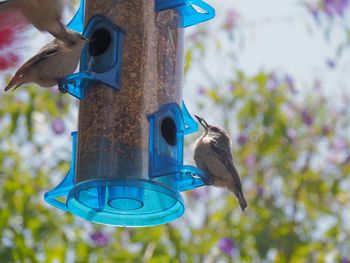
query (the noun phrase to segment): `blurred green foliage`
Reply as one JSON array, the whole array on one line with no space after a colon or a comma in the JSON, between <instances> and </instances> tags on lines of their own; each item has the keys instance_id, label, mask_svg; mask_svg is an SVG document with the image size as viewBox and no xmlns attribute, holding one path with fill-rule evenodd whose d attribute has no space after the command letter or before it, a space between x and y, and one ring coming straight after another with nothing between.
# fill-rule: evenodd
<instances>
[{"instance_id":1,"label":"blurred green foliage","mask_svg":"<svg viewBox=\"0 0 350 263\"><path fill-rule=\"evenodd\" d=\"M206 108L214 107L218 110L222 124L232 135L235 159L242 174L244 188L249 206L246 212L242 214L234 197L228 192L205 187L186 194L187 212L180 220L169 224L150 228L113 228L93 224L51 207L43 202L43 193L56 185L68 169L70 154L69 132L65 136L56 133L50 128L57 118L69 120L77 109L72 98L53 91L31 87L0 95L0 262L212 262L343 262L350 253L350 226L344 212L350 205L349 187L350 157L348 132L350 127L350 118L346 103L333 105L318 87L300 92L295 91L293 80L268 72L262 72L249 77L242 71L236 68L228 85L210 85L201 92L201 98L210 104L199 103L198 110L205 112ZM188 48L186 56L186 72L199 63L196 59L196 54L204 55L206 48L200 38L206 33L200 26L196 38ZM63 136L67 137L67 148L53 150L51 143ZM231 255L220 248L219 243L224 238L232 239Z\"/></svg>"}]
</instances>

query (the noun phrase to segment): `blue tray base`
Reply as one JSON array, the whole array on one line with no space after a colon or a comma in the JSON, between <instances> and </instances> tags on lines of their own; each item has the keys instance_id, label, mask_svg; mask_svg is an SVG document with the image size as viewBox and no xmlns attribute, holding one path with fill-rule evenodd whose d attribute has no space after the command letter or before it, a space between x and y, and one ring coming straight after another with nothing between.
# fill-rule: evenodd
<instances>
[{"instance_id":1,"label":"blue tray base","mask_svg":"<svg viewBox=\"0 0 350 263\"><path fill-rule=\"evenodd\" d=\"M67 205L71 213L88 220L97 223L118 226L138 227L143 226L153 226L170 222L180 217L185 212L184 202L180 194L166 186L153 181L148 181L141 179L124 179L120 178L114 179L103 178L101 179L82 182L78 184L69 192L67 200Z\"/></svg>"}]
</instances>

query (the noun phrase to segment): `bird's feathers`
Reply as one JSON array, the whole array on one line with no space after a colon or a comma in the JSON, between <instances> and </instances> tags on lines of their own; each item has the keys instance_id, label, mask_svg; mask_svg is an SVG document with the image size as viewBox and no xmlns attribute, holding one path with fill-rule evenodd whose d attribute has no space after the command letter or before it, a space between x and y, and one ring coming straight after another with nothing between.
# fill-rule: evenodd
<instances>
[{"instance_id":1,"label":"bird's feathers","mask_svg":"<svg viewBox=\"0 0 350 263\"><path fill-rule=\"evenodd\" d=\"M34 66L49 57L57 54L61 51L60 50L59 46L56 41L52 41L41 49L39 52L27 61L16 71L15 75L11 80L4 90L6 91L10 90L13 86L16 86L12 89L14 90L19 87L22 83L20 81L23 76L29 68Z\"/></svg>"},{"instance_id":2,"label":"bird's feathers","mask_svg":"<svg viewBox=\"0 0 350 263\"><path fill-rule=\"evenodd\" d=\"M24 73L28 68L30 66L32 66L49 57L58 54L60 51L58 44L54 43L51 42L44 47L35 55L26 62L17 70L16 75L18 74L20 75Z\"/></svg>"},{"instance_id":3,"label":"bird's feathers","mask_svg":"<svg viewBox=\"0 0 350 263\"><path fill-rule=\"evenodd\" d=\"M210 145L213 152L220 161L221 161L232 176L234 179L237 185L239 190L242 191L242 183L241 185L239 174L233 163L233 159L230 151L229 153L225 148L222 148L218 147L218 143L216 141L212 140L211 142L210 140ZM231 148L226 147L229 149Z\"/></svg>"},{"instance_id":4,"label":"bird's feathers","mask_svg":"<svg viewBox=\"0 0 350 263\"><path fill-rule=\"evenodd\" d=\"M224 148L218 147L218 145L216 141L212 140L210 143L210 148L211 146L212 151L216 156L222 163L226 168L229 173L233 178L233 184L231 184L227 185L230 190L234 192L237 198L241 208L243 212L247 206L247 203L244 197L243 192L242 186L239 174L233 162L233 159L230 151L230 147L226 147Z\"/></svg>"},{"instance_id":5,"label":"bird's feathers","mask_svg":"<svg viewBox=\"0 0 350 263\"><path fill-rule=\"evenodd\" d=\"M4 1L0 2L0 16L3 13L5 13L9 11L13 11L11 10L16 9L16 7L13 3L13 1L5 0L7 1Z\"/></svg>"}]
</instances>

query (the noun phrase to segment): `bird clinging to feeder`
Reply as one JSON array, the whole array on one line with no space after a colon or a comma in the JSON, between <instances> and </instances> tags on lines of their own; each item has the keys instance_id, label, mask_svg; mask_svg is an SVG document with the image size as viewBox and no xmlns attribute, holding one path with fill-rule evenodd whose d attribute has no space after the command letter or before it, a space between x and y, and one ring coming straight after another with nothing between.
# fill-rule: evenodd
<instances>
[{"instance_id":1,"label":"bird clinging to feeder","mask_svg":"<svg viewBox=\"0 0 350 263\"><path fill-rule=\"evenodd\" d=\"M13 88L13 90L24 84L31 83L35 83L43 87L51 87L58 84L58 81L69 74L73 73L79 63L81 52L85 45L89 40L85 38L80 34L73 31L68 31L72 39L74 39L74 44L68 49L62 41L56 39L46 45L35 55L22 65L16 72L14 77L10 80L9 84L5 88L5 92Z\"/></svg>"},{"instance_id":2,"label":"bird clinging to feeder","mask_svg":"<svg viewBox=\"0 0 350 263\"><path fill-rule=\"evenodd\" d=\"M225 187L235 194L243 212L247 206L247 204L243 192L239 174L234 164L231 151L231 141L228 135L222 128L209 124L202 118L195 115L199 122L204 127L204 131L201 137L196 142L194 158L197 166L208 173L212 178L213 186Z\"/></svg>"}]
</instances>

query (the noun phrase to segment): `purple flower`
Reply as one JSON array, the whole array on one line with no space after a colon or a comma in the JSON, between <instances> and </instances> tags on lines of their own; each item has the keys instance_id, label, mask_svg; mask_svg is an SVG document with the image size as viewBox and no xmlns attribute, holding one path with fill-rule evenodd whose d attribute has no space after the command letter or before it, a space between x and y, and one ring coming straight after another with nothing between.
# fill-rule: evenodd
<instances>
[{"instance_id":1,"label":"purple flower","mask_svg":"<svg viewBox=\"0 0 350 263\"><path fill-rule=\"evenodd\" d=\"M348 0L323 0L323 4L324 10L329 16L338 15L343 15L349 3Z\"/></svg>"},{"instance_id":2,"label":"purple flower","mask_svg":"<svg viewBox=\"0 0 350 263\"><path fill-rule=\"evenodd\" d=\"M52 123L52 128L55 134L58 135L63 134L65 131L65 126L63 120L59 118L56 118Z\"/></svg>"},{"instance_id":3,"label":"purple flower","mask_svg":"<svg viewBox=\"0 0 350 263\"><path fill-rule=\"evenodd\" d=\"M327 66L331 69L333 69L337 66L336 65L335 61L331 59L327 59L326 62Z\"/></svg>"},{"instance_id":4,"label":"purple flower","mask_svg":"<svg viewBox=\"0 0 350 263\"><path fill-rule=\"evenodd\" d=\"M242 146L243 145L246 143L248 139L247 136L246 136L243 134L241 134L237 139L237 143Z\"/></svg>"},{"instance_id":5,"label":"purple flower","mask_svg":"<svg viewBox=\"0 0 350 263\"><path fill-rule=\"evenodd\" d=\"M343 257L341 261L341 263L350 263L350 261L347 257Z\"/></svg>"},{"instance_id":6,"label":"purple flower","mask_svg":"<svg viewBox=\"0 0 350 263\"><path fill-rule=\"evenodd\" d=\"M287 130L287 135L289 139L294 140L297 136L297 131L295 129L289 128Z\"/></svg>"},{"instance_id":7,"label":"purple flower","mask_svg":"<svg viewBox=\"0 0 350 263\"><path fill-rule=\"evenodd\" d=\"M303 111L302 111L301 115L303 123L307 125L307 126L311 126L313 123L313 119L309 113L309 112L305 110Z\"/></svg>"},{"instance_id":8,"label":"purple flower","mask_svg":"<svg viewBox=\"0 0 350 263\"><path fill-rule=\"evenodd\" d=\"M256 156L253 154L250 155L246 158L245 163L248 167L249 168L253 168L255 166L256 162Z\"/></svg>"},{"instance_id":9,"label":"purple flower","mask_svg":"<svg viewBox=\"0 0 350 263\"><path fill-rule=\"evenodd\" d=\"M100 231L97 231L95 232L90 236L92 240L96 246L105 246L109 243L109 239L107 235L106 235Z\"/></svg>"},{"instance_id":10,"label":"purple flower","mask_svg":"<svg viewBox=\"0 0 350 263\"><path fill-rule=\"evenodd\" d=\"M198 94L203 95L207 93L207 89L206 88L201 86L201 87L198 88Z\"/></svg>"},{"instance_id":11,"label":"purple flower","mask_svg":"<svg viewBox=\"0 0 350 263\"><path fill-rule=\"evenodd\" d=\"M267 86L268 90L273 90L277 88L279 84L279 82L275 74L273 73L272 72L270 80L268 81Z\"/></svg>"},{"instance_id":12,"label":"purple flower","mask_svg":"<svg viewBox=\"0 0 350 263\"><path fill-rule=\"evenodd\" d=\"M293 78L291 76L287 75L285 77L285 81L287 85L287 86L292 93L296 93L295 82Z\"/></svg>"},{"instance_id":13,"label":"purple flower","mask_svg":"<svg viewBox=\"0 0 350 263\"><path fill-rule=\"evenodd\" d=\"M221 252L227 255L228 256L233 256L234 253L236 248L236 245L233 239L227 238L221 238L223 239L219 240L218 246Z\"/></svg>"},{"instance_id":14,"label":"purple flower","mask_svg":"<svg viewBox=\"0 0 350 263\"><path fill-rule=\"evenodd\" d=\"M235 87L234 85L229 85L228 88L229 91L232 92L234 91Z\"/></svg>"},{"instance_id":15,"label":"purple flower","mask_svg":"<svg viewBox=\"0 0 350 263\"><path fill-rule=\"evenodd\" d=\"M256 190L256 193L257 197L262 197L264 193L264 188L263 187L258 185L255 190Z\"/></svg>"}]
</instances>

